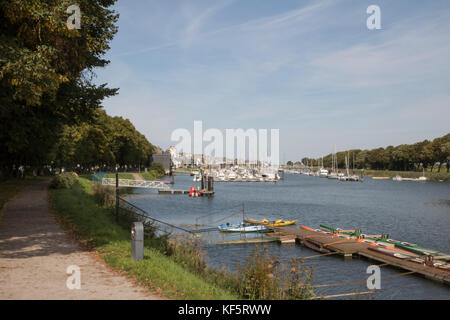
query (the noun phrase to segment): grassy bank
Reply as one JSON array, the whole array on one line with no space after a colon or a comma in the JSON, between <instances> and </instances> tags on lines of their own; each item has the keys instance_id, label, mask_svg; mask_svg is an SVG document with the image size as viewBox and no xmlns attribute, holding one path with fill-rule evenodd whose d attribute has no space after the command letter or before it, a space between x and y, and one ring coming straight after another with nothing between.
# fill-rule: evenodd
<instances>
[{"instance_id":1,"label":"grassy bank","mask_svg":"<svg viewBox=\"0 0 450 320\"><path fill-rule=\"evenodd\" d=\"M362 171L365 176L378 177L394 177L398 175L405 178L418 178L422 176L424 172L410 171L401 171L379 170L366 170ZM441 181L450 182L450 173L448 173L444 170L441 169L441 172L433 171L434 172L426 171L425 176L431 181ZM355 174L360 174L362 170L355 170Z\"/></svg>"},{"instance_id":2,"label":"grassy bank","mask_svg":"<svg viewBox=\"0 0 450 320\"><path fill-rule=\"evenodd\" d=\"M191 173L193 171L198 171L198 169L192 168L176 168L174 171L174 173L184 174L187 173Z\"/></svg>"},{"instance_id":3,"label":"grassy bank","mask_svg":"<svg viewBox=\"0 0 450 320\"><path fill-rule=\"evenodd\" d=\"M142 285L146 286L151 290L169 298L180 299L233 299L238 298L232 291L213 283L213 279L196 274L188 267L176 261L176 256L169 257L153 246L147 241L145 245L144 260L138 263L131 260L130 231L129 225L119 225L115 223L112 212L98 204L94 197L90 180L81 177L70 189L59 189L51 191L50 199L52 207L63 225L87 248L98 251L105 261L116 270L124 272Z\"/></svg>"},{"instance_id":4,"label":"grassy bank","mask_svg":"<svg viewBox=\"0 0 450 320\"><path fill-rule=\"evenodd\" d=\"M132 174L130 173L119 173L119 179L128 179L133 180L134 178ZM106 176L108 176L108 178L115 178L116 176L116 174L114 173L110 173Z\"/></svg>"}]
</instances>

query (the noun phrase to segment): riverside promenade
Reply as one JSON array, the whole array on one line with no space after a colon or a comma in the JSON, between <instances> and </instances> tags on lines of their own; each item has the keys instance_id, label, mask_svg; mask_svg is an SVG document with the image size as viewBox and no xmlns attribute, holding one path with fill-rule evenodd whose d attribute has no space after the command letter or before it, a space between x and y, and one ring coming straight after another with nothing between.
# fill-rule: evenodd
<instances>
[{"instance_id":1,"label":"riverside promenade","mask_svg":"<svg viewBox=\"0 0 450 320\"><path fill-rule=\"evenodd\" d=\"M37 181L24 189L5 205L0 216L0 300L15 299L28 299L37 300L58 299L62 300L83 299L93 300L108 299L162 299L151 294L149 290L136 284L130 279L117 273L110 268L93 252L88 252L80 248L63 230L50 213L48 202L48 181ZM66 273L69 266L79 266L81 285L80 289L69 289L66 283L70 275Z\"/></svg>"}]
</instances>

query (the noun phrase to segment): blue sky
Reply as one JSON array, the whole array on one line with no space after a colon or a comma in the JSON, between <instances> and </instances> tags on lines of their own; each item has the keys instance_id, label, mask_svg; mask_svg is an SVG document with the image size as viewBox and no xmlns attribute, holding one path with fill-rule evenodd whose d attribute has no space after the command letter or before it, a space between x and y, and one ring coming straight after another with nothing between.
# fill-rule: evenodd
<instances>
[{"instance_id":1,"label":"blue sky","mask_svg":"<svg viewBox=\"0 0 450 320\"><path fill-rule=\"evenodd\" d=\"M294 0L272 1L261 0L187 1L119 1L115 8L120 14L119 29L106 58L112 61L108 67L97 70L97 82L120 88L118 96L105 100L104 105L108 113L129 118L151 142L164 148L176 144L169 139L172 131L178 128L193 130L193 120L202 120L204 128L280 129L280 161L297 160L305 156L320 156L332 152L335 144L338 150L351 148L368 148L414 142L433 138L450 132L450 4L448 0L418 1L393 0L387 1ZM381 8L381 30L367 30L367 7L373 3Z\"/></svg>"}]
</instances>

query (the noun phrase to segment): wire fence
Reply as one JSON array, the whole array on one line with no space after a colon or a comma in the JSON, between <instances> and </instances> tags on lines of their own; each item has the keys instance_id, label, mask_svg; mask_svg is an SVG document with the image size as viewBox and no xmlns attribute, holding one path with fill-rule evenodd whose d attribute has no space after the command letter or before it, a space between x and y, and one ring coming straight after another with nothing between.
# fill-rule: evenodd
<instances>
[{"instance_id":1,"label":"wire fence","mask_svg":"<svg viewBox=\"0 0 450 320\"><path fill-rule=\"evenodd\" d=\"M149 231L156 230L166 235L171 235L175 233L180 233L180 232L192 234L198 233L198 231L194 231L160 220L150 216L148 212L134 205L120 197L117 197L118 202L118 219L127 221L128 222L143 222L144 230Z\"/></svg>"}]
</instances>

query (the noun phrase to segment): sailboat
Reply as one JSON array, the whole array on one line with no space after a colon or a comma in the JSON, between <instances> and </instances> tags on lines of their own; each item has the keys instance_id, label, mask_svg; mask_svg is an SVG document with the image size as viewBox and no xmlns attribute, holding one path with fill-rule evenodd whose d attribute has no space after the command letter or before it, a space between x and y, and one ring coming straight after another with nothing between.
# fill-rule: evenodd
<instances>
[{"instance_id":1,"label":"sailboat","mask_svg":"<svg viewBox=\"0 0 450 320\"><path fill-rule=\"evenodd\" d=\"M417 181L427 181L427 178L425 177L424 168L423 169L423 175L417 179L419 180Z\"/></svg>"},{"instance_id":2,"label":"sailboat","mask_svg":"<svg viewBox=\"0 0 450 320\"><path fill-rule=\"evenodd\" d=\"M343 175L339 175L339 181L349 181L349 175L350 177L349 170L349 166L348 161L349 163L348 156L346 156L345 159L346 169L347 175L341 174Z\"/></svg>"},{"instance_id":3,"label":"sailboat","mask_svg":"<svg viewBox=\"0 0 450 320\"><path fill-rule=\"evenodd\" d=\"M336 147L335 145L334 152L332 155L332 167L331 171L328 175L327 178L330 179L337 179L339 178L337 174L337 160L336 151Z\"/></svg>"},{"instance_id":4,"label":"sailboat","mask_svg":"<svg viewBox=\"0 0 450 320\"><path fill-rule=\"evenodd\" d=\"M319 177L324 178L326 178L328 175L328 170L325 169L323 165L323 158L322 156L322 160L321 169L319 171Z\"/></svg>"},{"instance_id":5,"label":"sailboat","mask_svg":"<svg viewBox=\"0 0 450 320\"><path fill-rule=\"evenodd\" d=\"M352 152L353 159L352 164L352 174L353 175L349 176L349 181L361 181L362 183L363 179L363 178L359 176L354 174L354 164L355 162L354 157L354 153Z\"/></svg>"}]
</instances>

